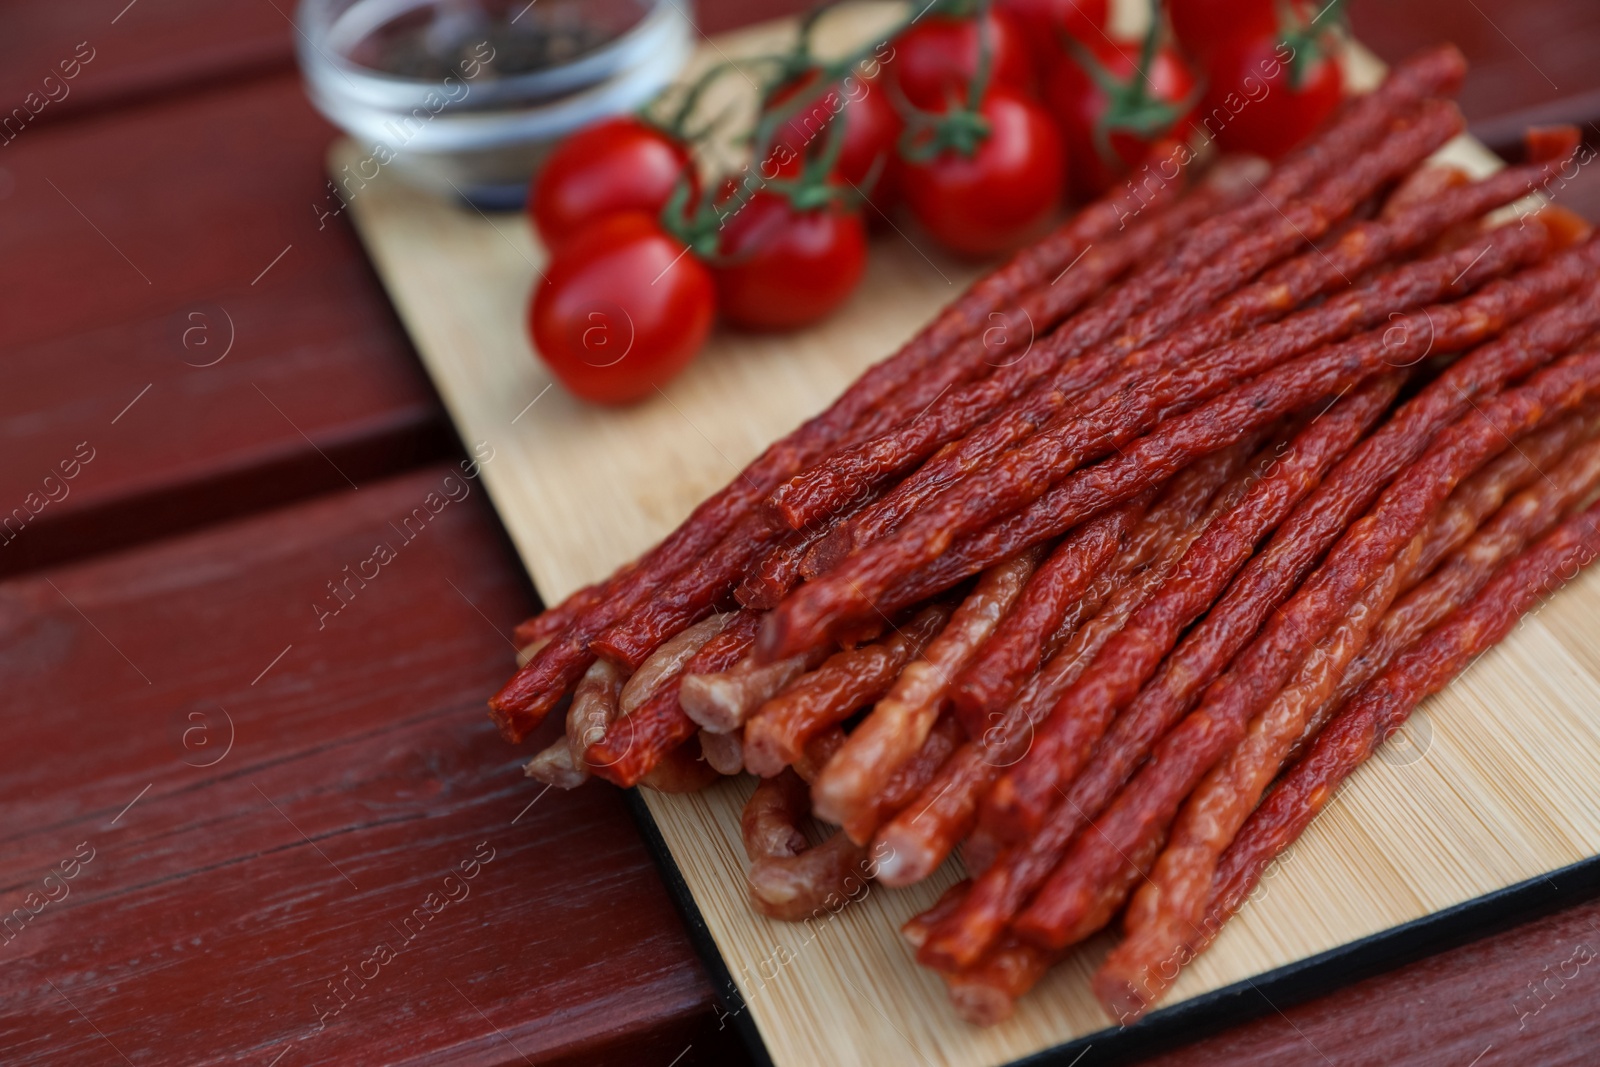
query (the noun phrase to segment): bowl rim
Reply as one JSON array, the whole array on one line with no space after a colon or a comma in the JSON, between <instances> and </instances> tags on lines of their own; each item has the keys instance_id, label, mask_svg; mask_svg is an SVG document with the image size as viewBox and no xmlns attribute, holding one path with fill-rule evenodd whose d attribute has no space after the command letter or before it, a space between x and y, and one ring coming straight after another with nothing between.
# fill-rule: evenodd
<instances>
[{"instance_id":1,"label":"bowl rim","mask_svg":"<svg viewBox=\"0 0 1600 1067\"><path fill-rule=\"evenodd\" d=\"M419 8L437 5L441 0L355 0L337 14L331 13L336 0L301 0L296 11L297 51L305 78L330 98L342 97L374 107L408 112L436 101L440 88L455 82L472 87L461 100L447 103L448 109L462 112L558 98L595 85L651 58L652 54L667 44L680 24L691 20L677 0L650 0L640 19L618 35L568 63L503 78L480 80L458 75L437 79L413 78L385 73L352 61L340 51L339 23L352 17L351 13L368 9L364 24L370 29L378 20ZM354 36L362 24L342 32Z\"/></svg>"},{"instance_id":2,"label":"bowl rim","mask_svg":"<svg viewBox=\"0 0 1600 1067\"><path fill-rule=\"evenodd\" d=\"M307 92L314 106L333 123L370 148L382 143L398 156L486 150L527 141L550 139L595 120L636 109L664 89L682 70L692 53L692 23L672 4L666 4L668 16L642 63L626 68L616 76L559 98L492 110L426 108L429 116L396 147L393 124L415 118L415 109L376 108L346 93L328 92L325 81L307 77Z\"/></svg>"}]
</instances>

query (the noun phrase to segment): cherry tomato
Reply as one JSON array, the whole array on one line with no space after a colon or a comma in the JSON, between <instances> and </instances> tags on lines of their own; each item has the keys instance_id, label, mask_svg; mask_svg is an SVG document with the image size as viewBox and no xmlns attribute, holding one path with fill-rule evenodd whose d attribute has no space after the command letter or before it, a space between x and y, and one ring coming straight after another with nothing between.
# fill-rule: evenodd
<instances>
[{"instance_id":1,"label":"cherry tomato","mask_svg":"<svg viewBox=\"0 0 1600 1067\"><path fill-rule=\"evenodd\" d=\"M1270 29L1223 46L1213 57L1208 69L1209 81L1199 118L1204 127L1226 150L1252 153L1272 159L1280 158L1318 128L1337 107L1342 95L1342 75L1337 61L1326 51L1305 38L1291 44Z\"/></svg>"},{"instance_id":2,"label":"cherry tomato","mask_svg":"<svg viewBox=\"0 0 1600 1067\"><path fill-rule=\"evenodd\" d=\"M663 132L632 117L617 117L580 130L555 147L535 176L530 194L530 210L536 227L548 247L555 248L594 219L631 209L656 214L667 204L679 179L688 176L692 200L698 188L688 150Z\"/></svg>"},{"instance_id":3,"label":"cherry tomato","mask_svg":"<svg viewBox=\"0 0 1600 1067\"><path fill-rule=\"evenodd\" d=\"M850 295L862 276L866 255L865 229L860 216L834 203L798 212L782 194L761 191L726 218L719 245L719 261L712 268L717 288L719 309L729 322L753 329L790 329L819 320L833 311Z\"/></svg>"},{"instance_id":4,"label":"cherry tomato","mask_svg":"<svg viewBox=\"0 0 1600 1067\"><path fill-rule=\"evenodd\" d=\"M907 99L918 108L937 111L947 107L951 100L966 102L968 86L978 67L980 33L987 34L990 48L989 85L1010 87L1022 92L1033 92L1035 81L1026 31L1006 13L992 9L981 19L932 14L922 17L894 41L894 54L886 63L887 70Z\"/></svg>"},{"instance_id":5,"label":"cherry tomato","mask_svg":"<svg viewBox=\"0 0 1600 1067\"><path fill-rule=\"evenodd\" d=\"M1187 54L1204 65L1222 45L1274 29L1278 23L1274 0L1167 0L1165 7L1178 43Z\"/></svg>"},{"instance_id":6,"label":"cherry tomato","mask_svg":"<svg viewBox=\"0 0 1600 1067\"><path fill-rule=\"evenodd\" d=\"M987 256L1006 250L1032 234L1050 217L1061 196L1067 168L1067 157L1048 113L1030 98L1008 88L991 88L978 111L990 129L971 157L949 148L925 162L905 162L902 194L913 216L936 239L956 252L971 256Z\"/></svg>"},{"instance_id":7,"label":"cherry tomato","mask_svg":"<svg viewBox=\"0 0 1600 1067\"><path fill-rule=\"evenodd\" d=\"M1090 55L1059 64L1052 70L1045 96L1060 128L1072 166L1072 191L1077 199L1089 199L1106 190L1118 177L1144 158L1149 146L1175 130L1187 130L1198 101L1194 76L1172 46L1160 46L1144 75L1140 75L1141 43L1132 41L1102 42L1084 47Z\"/></svg>"},{"instance_id":8,"label":"cherry tomato","mask_svg":"<svg viewBox=\"0 0 1600 1067\"><path fill-rule=\"evenodd\" d=\"M537 351L556 377L574 394L596 403L625 403L641 399L682 370L701 348L712 324L715 301L714 284L708 269L662 229L654 215L627 211L599 219L572 236L558 250L535 288L530 308L530 331Z\"/></svg>"},{"instance_id":9,"label":"cherry tomato","mask_svg":"<svg viewBox=\"0 0 1600 1067\"><path fill-rule=\"evenodd\" d=\"M1041 75L1065 59L1060 37L1063 32L1085 43L1093 43L1104 33L1108 17L1109 0L998 0L998 7L1013 18L1025 33L1036 73Z\"/></svg>"},{"instance_id":10,"label":"cherry tomato","mask_svg":"<svg viewBox=\"0 0 1600 1067\"><path fill-rule=\"evenodd\" d=\"M875 182L869 194L880 210L887 210L893 198L890 165L903 124L885 89L875 80L850 75L840 84L829 89L786 123L775 139L796 159L822 151L834 115L844 115L843 137L833 171L841 180L868 192L866 185L870 178ZM775 109L815 83L818 73L812 70L774 91L766 107Z\"/></svg>"}]
</instances>

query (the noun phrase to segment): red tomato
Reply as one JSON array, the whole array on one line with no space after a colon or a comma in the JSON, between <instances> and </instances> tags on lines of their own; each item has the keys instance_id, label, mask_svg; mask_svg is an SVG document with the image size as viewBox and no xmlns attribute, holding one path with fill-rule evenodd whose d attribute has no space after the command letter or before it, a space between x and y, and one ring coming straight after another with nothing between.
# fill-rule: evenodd
<instances>
[{"instance_id":1,"label":"red tomato","mask_svg":"<svg viewBox=\"0 0 1600 1067\"><path fill-rule=\"evenodd\" d=\"M1086 47L1106 80L1106 87L1075 58L1054 67L1047 88L1047 101L1055 116L1071 162L1073 196L1087 200L1106 190L1118 177L1144 158L1149 146L1175 130L1188 128L1197 102L1195 79L1187 66L1171 46L1160 46L1143 77L1138 71L1141 49L1139 41L1107 42Z\"/></svg>"},{"instance_id":2,"label":"red tomato","mask_svg":"<svg viewBox=\"0 0 1600 1067\"><path fill-rule=\"evenodd\" d=\"M1209 67L1209 82L1198 122L1227 150L1253 153L1272 159L1280 158L1318 128L1337 107L1342 95L1342 77L1338 63L1326 52L1305 39L1291 45L1271 29L1222 47L1214 56Z\"/></svg>"},{"instance_id":3,"label":"red tomato","mask_svg":"<svg viewBox=\"0 0 1600 1067\"><path fill-rule=\"evenodd\" d=\"M790 329L811 323L828 315L848 297L861 278L866 258L865 230L860 216L835 204L798 212L783 195L760 191L727 218L720 238L719 262L713 265L720 311L729 322L752 329Z\"/></svg>"},{"instance_id":4,"label":"red tomato","mask_svg":"<svg viewBox=\"0 0 1600 1067\"><path fill-rule=\"evenodd\" d=\"M1278 21L1274 0L1167 0L1165 7L1178 43L1186 53L1204 65L1220 46L1239 39L1275 29Z\"/></svg>"},{"instance_id":5,"label":"red tomato","mask_svg":"<svg viewBox=\"0 0 1600 1067\"><path fill-rule=\"evenodd\" d=\"M1050 217L1061 196L1068 165L1060 137L1043 107L1014 90L997 87L987 93L979 112L989 125L989 133L970 158L954 150L945 150L927 162L905 162L902 194L913 216L936 239L956 252L971 256L988 256L1008 249L1035 232Z\"/></svg>"},{"instance_id":6,"label":"red tomato","mask_svg":"<svg viewBox=\"0 0 1600 1067\"><path fill-rule=\"evenodd\" d=\"M536 281L530 308L530 331L537 351L558 379L574 394L597 403L625 403L643 398L681 371L699 351L711 327L715 303L714 284L707 268L664 231L655 217L641 212L628 212L601 218L572 236L555 254L542 280Z\"/></svg>"},{"instance_id":7,"label":"red tomato","mask_svg":"<svg viewBox=\"0 0 1600 1067\"><path fill-rule=\"evenodd\" d=\"M547 246L554 248L590 222L606 215L633 210L658 214L670 198L679 179L687 175L691 183L691 201L698 188L687 148L657 129L631 117L617 117L580 130L555 147L536 174L530 194L530 211L537 229Z\"/></svg>"},{"instance_id":8,"label":"red tomato","mask_svg":"<svg viewBox=\"0 0 1600 1067\"><path fill-rule=\"evenodd\" d=\"M1033 92L1035 81L1026 32L1008 14L990 8L981 26L978 19L934 14L924 15L894 41L893 55L886 60L887 70L907 99L917 107L936 111L944 109L951 101L966 102L968 86L978 66L980 31L988 35L990 51L989 85L1010 87L1022 92Z\"/></svg>"},{"instance_id":9,"label":"red tomato","mask_svg":"<svg viewBox=\"0 0 1600 1067\"><path fill-rule=\"evenodd\" d=\"M866 190L864 182L877 175L871 198L884 211L892 199L889 168L903 124L884 89L875 80L849 75L841 85L834 86L786 123L774 141L786 147L795 159L824 150L828 129L835 115L844 115L843 139L833 172L842 180ZM767 108L775 109L815 82L817 71L810 71L773 92Z\"/></svg>"},{"instance_id":10,"label":"red tomato","mask_svg":"<svg viewBox=\"0 0 1600 1067\"><path fill-rule=\"evenodd\" d=\"M1104 33L1108 17L1108 0L998 0L997 6L1012 17L1025 32L1036 73L1043 75L1065 58L1059 35L1065 33L1085 43L1094 43Z\"/></svg>"}]
</instances>

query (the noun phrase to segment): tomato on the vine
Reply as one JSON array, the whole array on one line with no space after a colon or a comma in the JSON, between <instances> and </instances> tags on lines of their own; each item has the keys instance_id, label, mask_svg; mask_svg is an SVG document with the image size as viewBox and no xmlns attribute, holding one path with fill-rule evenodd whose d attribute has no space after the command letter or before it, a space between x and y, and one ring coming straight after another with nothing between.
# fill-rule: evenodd
<instances>
[{"instance_id":1,"label":"tomato on the vine","mask_svg":"<svg viewBox=\"0 0 1600 1067\"><path fill-rule=\"evenodd\" d=\"M977 18L938 14L924 15L893 41L894 55L885 65L889 75L908 101L920 109L939 111L954 101L966 102L970 85L978 71L981 45L986 43L989 50L988 85L1004 86L1023 92L1032 92L1036 84L1026 31L1007 13L991 8Z\"/></svg>"},{"instance_id":2,"label":"tomato on the vine","mask_svg":"<svg viewBox=\"0 0 1600 1067\"><path fill-rule=\"evenodd\" d=\"M536 349L556 377L575 395L598 403L625 403L641 399L682 370L699 351L710 329L715 309L715 286L707 268L664 231L654 215L628 211L591 222L556 251L541 280L536 281L530 309L530 330Z\"/></svg>"},{"instance_id":3,"label":"tomato on the vine","mask_svg":"<svg viewBox=\"0 0 1600 1067\"><path fill-rule=\"evenodd\" d=\"M796 164L787 169L798 172L798 160L825 150L834 116L843 115L842 139L832 171L838 178L868 194L881 210L887 210L893 198L891 161L904 123L877 80L849 75L840 83L830 87L785 123L773 141L787 148ZM779 87L769 97L766 106L770 111L781 107L803 91L812 91L819 73L813 69Z\"/></svg>"},{"instance_id":4,"label":"tomato on the vine","mask_svg":"<svg viewBox=\"0 0 1600 1067\"><path fill-rule=\"evenodd\" d=\"M1102 41L1075 49L1072 58L1052 69L1045 96L1061 131L1071 163L1072 192L1078 199L1088 199L1106 190L1120 176L1145 157L1150 145L1176 130L1180 133L1190 125L1198 100L1194 76L1173 47L1164 44L1154 48L1147 63L1143 61L1148 43Z\"/></svg>"},{"instance_id":5,"label":"tomato on the vine","mask_svg":"<svg viewBox=\"0 0 1600 1067\"><path fill-rule=\"evenodd\" d=\"M1013 18L1024 31L1037 75L1043 76L1065 58L1060 36L1064 33L1084 43L1092 43L1100 38L1105 31L1109 12L1109 0L998 0L997 6Z\"/></svg>"},{"instance_id":6,"label":"tomato on the vine","mask_svg":"<svg viewBox=\"0 0 1600 1067\"><path fill-rule=\"evenodd\" d=\"M1045 110L1028 97L1007 87L992 87L978 109L979 126L968 125L968 145L932 145L928 158L918 159L915 143L903 169L903 197L914 218L937 240L958 253L983 257L1008 249L1035 232L1051 216L1059 200L1068 167L1060 137Z\"/></svg>"},{"instance_id":7,"label":"tomato on the vine","mask_svg":"<svg viewBox=\"0 0 1600 1067\"><path fill-rule=\"evenodd\" d=\"M680 180L688 181L691 200L698 186L688 148L661 130L629 115L605 120L575 133L555 147L536 174L530 192L529 209L539 233L548 246L554 248L593 221L614 213L635 210L657 215L666 205Z\"/></svg>"},{"instance_id":8,"label":"tomato on the vine","mask_svg":"<svg viewBox=\"0 0 1600 1067\"><path fill-rule=\"evenodd\" d=\"M859 214L845 209L835 199L811 209L797 209L780 193L760 191L727 216L712 269L717 288L719 309L728 321L752 329L789 329L815 322L835 310L853 291L864 270L866 251L865 229Z\"/></svg>"},{"instance_id":9,"label":"tomato on the vine","mask_svg":"<svg viewBox=\"0 0 1600 1067\"><path fill-rule=\"evenodd\" d=\"M1291 30L1283 32L1271 27L1223 45L1212 57L1207 69L1208 85L1202 106L1203 124L1221 146L1231 151L1254 153L1275 161L1315 131L1339 105L1343 87L1340 66L1324 44Z\"/></svg>"}]
</instances>

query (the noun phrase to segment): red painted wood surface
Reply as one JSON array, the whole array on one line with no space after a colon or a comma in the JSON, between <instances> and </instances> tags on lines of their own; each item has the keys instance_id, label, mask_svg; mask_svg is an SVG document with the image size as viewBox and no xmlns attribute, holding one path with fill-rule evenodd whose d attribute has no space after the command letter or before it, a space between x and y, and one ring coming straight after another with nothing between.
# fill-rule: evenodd
<instances>
[{"instance_id":1,"label":"red painted wood surface","mask_svg":"<svg viewBox=\"0 0 1600 1067\"><path fill-rule=\"evenodd\" d=\"M296 0L130 0L13 0L5 9L6 34L0 35L0 101L7 113L34 92L44 103L28 102L30 127L102 109L278 70L294 65ZM692 6L702 32L713 34L758 20L799 12L811 6L803 0L701 0ZM78 54L93 57L74 66L69 62Z\"/></svg>"},{"instance_id":2,"label":"red painted wood surface","mask_svg":"<svg viewBox=\"0 0 1600 1067\"><path fill-rule=\"evenodd\" d=\"M1394 62L1419 49L1446 39L1457 44L1469 58L1470 70L1458 98L1474 133L1496 150L1516 142L1528 124L1559 122L1585 124L1600 115L1600 68L1593 60L1600 51L1600 5L1573 0L1537 3L1515 0L1351 0L1350 21L1354 32L1386 60ZM1593 129L1589 136L1600 137L1600 129Z\"/></svg>"},{"instance_id":3,"label":"red painted wood surface","mask_svg":"<svg viewBox=\"0 0 1600 1067\"><path fill-rule=\"evenodd\" d=\"M284 1063L670 1062L689 1043L716 1050L706 1024L711 991L616 791L541 792L517 772L523 754L504 745L482 712L482 696L506 671L509 629L531 603L478 485L443 465L189 536L0 584L0 683L13 710L1 759L6 909L38 909L0 934L0 1060L8 1064L137 1063L268 1061L288 1047ZM340 582L383 542L396 553L368 583L347 585L342 610L320 620L313 604L339 608L326 583ZM47 880L84 842L92 857L70 881ZM393 961L370 963L381 944L398 953ZM362 973L337 1000L329 988Z\"/></svg>"},{"instance_id":4,"label":"red painted wood surface","mask_svg":"<svg viewBox=\"0 0 1600 1067\"><path fill-rule=\"evenodd\" d=\"M1223 1034L1143 1062L1146 1067L1207 1067L1213 1065L1335 1064L1342 1067L1587 1067L1595 1062L1600 1039L1600 904L1587 904L1456 949L1281 1012L1264 1002L1260 1019Z\"/></svg>"},{"instance_id":5,"label":"red painted wood surface","mask_svg":"<svg viewBox=\"0 0 1600 1067\"><path fill-rule=\"evenodd\" d=\"M1 538L0 667L8 745L0 753L1 911L22 906L87 841L95 857L0 949L0 1063L222 1062L642 1063L745 1062L715 1018L710 987L616 794L600 788L536 797L481 715L481 696L502 679L511 655L503 636L533 598L480 491L447 508L320 631L312 604L439 483L459 445L350 229L340 218L318 227L329 128L306 103L293 73L289 0L17 0L0 13L0 115L24 102L84 41L95 51L69 88L0 147L0 522L84 443L94 451L62 497ZM1600 907L1587 905L1452 951L1156 1058L1157 1064L1584 1063L1598 1045L1594 961L1571 970L1579 946L1600 952ZM1388 59L1445 37L1459 42L1474 63L1461 101L1475 132L1510 147L1527 121L1585 121L1600 141L1600 14L1592 4L1354 0L1356 32ZM361 966L482 842L495 850L459 904L448 904L371 980L351 980L337 1016L326 983ZM798 0L702 0L697 9L708 33L804 7ZM1600 216L1600 183L1586 168L1561 199ZM234 746L210 768L228 726Z\"/></svg>"},{"instance_id":6,"label":"red painted wood surface","mask_svg":"<svg viewBox=\"0 0 1600 1067\"><path fill-rule=\"evenodd\" d=\"M20 0L7 4L3 14L6 32L0 35L0 106L6 116L21 105L28 113L23 132L77 116L183 91L202 91L211 84L293 67L294 32L290 18L295 7L291 0L87 0Z\"/></svg>"},{"instance_id":7,"label":"red painted wood surface","mask_svg":"<svg viewBox=\"0 0 1600 1067\"><path fill-rule=\"evenodd\" d=\"M314 115L292 73L26 131L5 150L4 226L0 228L0 346L8 385L0 395L0 438L9 461L0 470L0 522L44 487L43 479L85 443L95 457L19 530L23 513L0 540L0 574L351 483L438 457L449 434L437 401L349 226L317 216L326 207L323 157L334 130Z\"/></svg>"}]
</instances>

